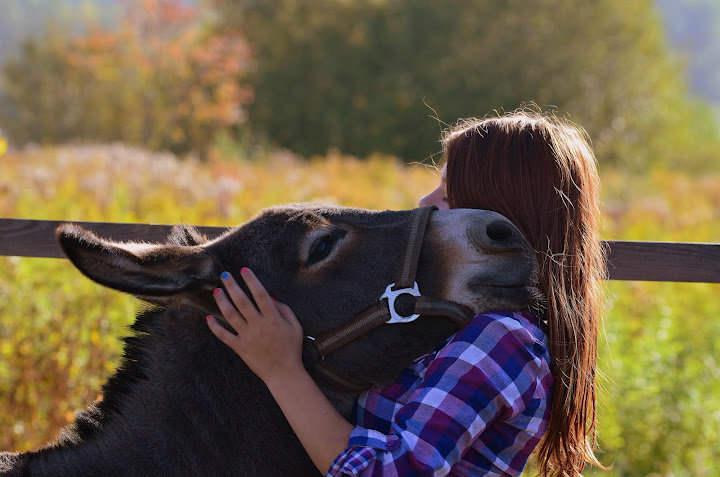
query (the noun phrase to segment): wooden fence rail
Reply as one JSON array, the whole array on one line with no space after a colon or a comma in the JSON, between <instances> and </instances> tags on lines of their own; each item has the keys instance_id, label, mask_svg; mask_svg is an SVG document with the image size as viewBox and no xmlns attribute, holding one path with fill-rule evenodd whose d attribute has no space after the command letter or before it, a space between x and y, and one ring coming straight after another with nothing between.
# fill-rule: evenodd
<instances>
[{"instance_id":1,"label":"wooden fence rail","mask_svg":"<svg viewBox=\"0 0 720 477\"><path fill-rule=\"evenodd\" d=\"M720 283L720 243L706 243L642 242L636 241L606 241L609 248L608 260L609 280L627 280ZM20 219L0 219L0 256L13 256L63 258L63 254L54 237L55 228L66 221L32 220ZM100 236L122 241L135 241L164 242L173 225L88 222L73 222L95 232ZM201 232L212 238L220 234L227 229L223 227L197 227Z\"/></svg>"}]
</instances>

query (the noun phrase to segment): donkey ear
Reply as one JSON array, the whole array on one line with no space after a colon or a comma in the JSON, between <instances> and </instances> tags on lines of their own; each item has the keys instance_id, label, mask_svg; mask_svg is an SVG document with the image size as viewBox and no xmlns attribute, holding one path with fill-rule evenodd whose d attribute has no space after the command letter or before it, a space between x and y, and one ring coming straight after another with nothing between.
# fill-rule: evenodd
<instances>
[{"instance_id":1,"label":"donkey ear","mask_svg":"<svg viewBox=\"0 0 720 477\"><path fill-rule=\"evenodd\" d=\"M56 237L65 254L76 267L89 278L105 286L142 297L154 302L153 297L168 297L175 295L213 289L218 276L221 271L216 269L213 259L202 247L171 244L122 243L105 240L78 226L70 224L63 224L56 230Z\"/></svg>"},{"instance_id":2,"label":"donkey ear","mask_svg":"<svg viewBox=\"0 0 720 477\"><path fill-rule=\"evenodd\" d=\"M200 233L196 227L189 225L181 224L173 226L167 240L169 244L184 245L189 246L196 245L200 245L207 242L208 238L204 234Z\"/></svg>"}]
</instances>

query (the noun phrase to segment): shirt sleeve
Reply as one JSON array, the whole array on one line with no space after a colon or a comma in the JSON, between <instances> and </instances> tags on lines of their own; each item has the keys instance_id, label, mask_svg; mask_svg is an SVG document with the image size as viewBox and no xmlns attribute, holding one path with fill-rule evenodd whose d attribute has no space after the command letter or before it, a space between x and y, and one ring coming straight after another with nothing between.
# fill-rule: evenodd
<instances>
[{"instance_id":1,"label":"shirt sleeve","mask_svg":"<svg viewBox=\"0 0 720 477\"><path fill-rule=\"evenodd\" d=\"M357 426L351 433L347 449L336 458L326 476L446 476L466 451L494 419L506 419L518 414L525 408L527 396L533 394L538 369L541 364L536 349L537 342L517 320L503 315L482 314L477 316L446 345L438 353L429 366L421 383L404 406L396 414L389 435Z\"/></svg>"}]
</instances>

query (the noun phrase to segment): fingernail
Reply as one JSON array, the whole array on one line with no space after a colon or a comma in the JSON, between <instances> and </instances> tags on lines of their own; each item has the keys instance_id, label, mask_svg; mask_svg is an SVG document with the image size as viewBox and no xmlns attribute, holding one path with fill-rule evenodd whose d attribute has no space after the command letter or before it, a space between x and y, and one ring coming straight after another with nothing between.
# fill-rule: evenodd
<instances>
[{"instance_id":1,"label":"fingernail","mask_svg":"<svg viewBox=\"0 0 720 477\"><path fill-rule=\"evenodd\" d=\"M221 273L221 278L226 280L226 279L230 278L230 274L226 271Z\"/></svg>"},{"instance_id":2,"label":"fingernail","mask_svg":"<svg viewBox=\"0 0 720 477\"><path fill-rule=\"evenodd\" d=\"M207 315L206 317L206 321L211 321L209 320L213 317L211 315Z\"/></svg>"},{"instance_id":3,"label":"fingernail","mask_svg":"<svg viewBox=\"0 0 720 477\"><path fill-rule=\"evenodd\" d=\"M220 288L215 288L217 289L214 289L213 293L214 295L218 295L219 294L221 290Z\"/></svg>"},{"instance_id":4,"label":"fingernail","mask_svg":"<svg viewBox=\"0 0 720 477\"><path fill-rule=\"evenodd\" d=\"M241 270L241 274L246 274L250 271L247 267L243 267Z\"/></svg>"},{"instance_id":5,"label":"fingernail","mask_svg":"<svg viewBox=\"0 0 720 477\"><path fill-rule=\"evenodd\" d=\"M271 299L274 301L278 301L276 298L271 296Z\"/></svg>"}]
</instances>

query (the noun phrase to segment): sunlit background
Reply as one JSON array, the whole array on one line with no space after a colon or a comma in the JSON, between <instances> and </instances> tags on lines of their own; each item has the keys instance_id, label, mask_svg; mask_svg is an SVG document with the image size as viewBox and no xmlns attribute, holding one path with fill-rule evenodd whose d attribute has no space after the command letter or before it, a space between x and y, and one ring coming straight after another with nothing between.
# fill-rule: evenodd
<instances>
[{"instance_id":1,"label":"sunlit background","mask_svg":"<svg viewBox=\"0 0 720 477\"><path fill-rule=\"evenodd\" d=\"M0 0L0 216L6 218L237 225L265 207L285 202L316 201L371 208L410 208L440 180L436 171L427 165L439 160L439 132L460 117L488 115L532 104L568 117L588 129L603 179L604 239L720 242L720 2L713 0L312 0ZM599 434L600 458L612 471L589 470L588 476L702 476L720 473L720 284L608 282L601 359ZM138 301L93 284L63 260L0 257L0 450L39 448L73 418L73 411L96 399L100 386L115 367Z\"/></svg>"}]
</instances>

